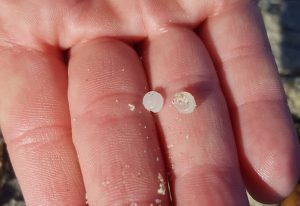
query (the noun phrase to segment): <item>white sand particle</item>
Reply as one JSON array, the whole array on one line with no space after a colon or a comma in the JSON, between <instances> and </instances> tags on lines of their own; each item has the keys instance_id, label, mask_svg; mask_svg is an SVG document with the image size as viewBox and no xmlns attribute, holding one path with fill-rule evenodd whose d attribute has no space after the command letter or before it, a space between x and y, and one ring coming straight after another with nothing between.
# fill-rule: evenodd
<instances>
[{"instance_id":1,"label":"white sand particle","mask_svg":"<svg viewBox=\"0 0 300 206\"><path fill-rule=\"evenodd\" d=\"M87 192L85 195L85 200L86 200L85 204L88 205L88 203Z\"/></svg>"},{"instance_id":2,"label":"white sand particle","mask_svg":"<svg viewBox=\"0 0 300 206\"><path fill-rule=\"evenodd\" d=\"M130 111L134 111L135 109L135 105L131 104L128 104L128 106Z\"/></svg>"},{"instance_id":3,"label":"white sand particle","mask_svg":"<svg viewBox=\"0 0 300 206\"><path fill-rule=\"evenodd\" d=\"M109 180L105 180L102 182L102 186L106 187L106 186L110 184L110 181Z\"/></svg>"},{"instance_id":4,"label":"white sand particle","mask_svg":"<svg viewBox=\"0 0 300 206\"><path fill-rule=\"evenodd\" d=\"M161 200L157 198L156 200L155 198L155 203L157 204L161 204L162 201Z\"/></svg>"},{"instance_id":5,"label":"white sand particle","mask_svg":"<svg viewBox=\"0 0 300 206\"><path fill-rule=\"evenodd\" d=\"M171 145L167 145L167 148L170 149L174 147L174 144L169 144Z\"/></svg>"},{"instance_id":6,"label":"white sand particle","mask_svg":"<svg viewBox=\"0 0 300 206\"><path fill-rule=\"evenodd\" d=\"M162 173L158 173L159 189L158 187L157 193L161 195L165 195L166 193L166 184L164 180L162 175L160 174Z\"/></svg>"}]
</instances>

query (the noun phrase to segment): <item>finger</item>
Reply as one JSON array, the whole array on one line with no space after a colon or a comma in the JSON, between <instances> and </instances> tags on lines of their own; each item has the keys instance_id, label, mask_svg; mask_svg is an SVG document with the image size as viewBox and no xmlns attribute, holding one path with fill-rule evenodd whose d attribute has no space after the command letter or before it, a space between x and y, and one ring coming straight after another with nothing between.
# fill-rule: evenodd
<instances>
[{"instance_id":1,"label":"finger","mask_svg":"<svg viewBox=\"0 0 300 206\"><path fill-rule=\"evenodd\" d=\"M247 200L240 174L230 122L225 102L218 84L217 77L214 71L213 65L203 45L197 36L192 31L181 28L168 28L166 32L151 37L148 44L145 49L145 62L148 68L149 76L153 89L162 91L165 95L166 99L166 104L163 110L159 114L159 123L166 143L165 148L168 155L172 171L172 178L173 195L177 205L199 205L200 201L202 205L247 205ZM196 99L198 106L192 114L179 114L171 104L174 93L181 91L189 91Z\"/></svg>"},{"instance_id":2,"label":"finger","mask_svg":"<svg viewBox=\"0 0 300 206\"><path fill-rule=\"evenodd\" d=\"M10 49L2 50L0 56L0 93L1 97L0 110L0 120L1 126L12 162L14 168L22 189L27 205L55 205L59 204L70 205L85 205L85 192L75 150L72 143L67 100L67 84L66 71L64 66L58 58L53 56L48 56L40 52L27 50L27 49L17 47Z\"/></svg>"},{"instance_id":3,"label":"finger","mask_svg":"<svg viewBox=\"0 0 300 206\"><path fill-rule=\"evenodd\" d=\"M126 45L116 40L100 39L78 45L72 49L69 70L69 96L72 121L73 136L80 162L87 191L88 200L90 205L148 205L158 203L162 205L168 205L168 198L167 191L163 194L158 192L160 181L159 174L164 175L164 167L159 146L156 135L156 130L151 115L141 108L141 101L145 92L146 80L143 69L135 52Z\"/></svg>"},{"instance_id":4,"label":"finger","mask_svg":"<svg viewBox=\"0 0 300 206\"><path fill-rule=\"evenodd\" d=\"M230 3L218 9L218 13L209 17L201 31L201 35L205 40L213 56L216 63L218 72L228 101L234 124L241 164L245 181L248 189L254 197L261 201L270 202L276 201L285 196L290 192L298 177L299 169L296 162L299 151L286 102L273 58L271 54L261 19L256 4L252 1L236 1L236 3Z\"/></svg>"}]
</instances>

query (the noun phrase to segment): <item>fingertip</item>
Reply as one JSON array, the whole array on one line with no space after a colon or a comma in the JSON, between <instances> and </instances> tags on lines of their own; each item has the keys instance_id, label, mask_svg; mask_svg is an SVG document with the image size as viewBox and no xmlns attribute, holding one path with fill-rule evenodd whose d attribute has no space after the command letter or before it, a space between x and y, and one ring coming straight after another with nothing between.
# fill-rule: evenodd
<instances>
[{"instance_id":1,"label":"fingertip","mask_svg":"<svg viewBox=\"0 0 300 206\"><path fill-rule=\"evenodd\" d=\"M254 169L248 164L244 164L243 169L248 171L244 173L245 177L244 177L248 192L254 198L258 201L267 204L273 204L278 203L284 200L294 189L296 184L299 179L300 170L299 163L299 158L300 152L298 144L294 144L290 149L286 151L281 153L279 150L278 154L282 157L271 156L265 159L264 167L258 169ZM280 159L280 163L276 164L272 159L276 160Z\"/></svg>"}]
</instances>

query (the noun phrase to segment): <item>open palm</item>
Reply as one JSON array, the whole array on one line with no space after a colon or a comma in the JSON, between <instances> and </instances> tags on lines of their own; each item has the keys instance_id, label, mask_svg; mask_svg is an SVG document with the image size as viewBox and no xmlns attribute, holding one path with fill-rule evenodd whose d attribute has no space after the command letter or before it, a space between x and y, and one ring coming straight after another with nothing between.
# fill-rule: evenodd
<instances>
[{"instance_id":1,"label":"open palm","mask_svg":"<svg viewBox=\"0 0 300 206\"><path fill-rule=\"evenodd\" d=\"M0 0L0 123L16 173L28 206L67 205L74 206L86 204L85 194L90 206L123 205L133 206L148 205L187 205L239 206L248 205L245 188L258 200L266 202L276 202L289 193L298 177L297 156L299 152L285 98L256 4L250 0L101 0ZM179 114L171 104L173 94L186 90L194 95L198 106L192 114ZM144 94L150 90L160 91L165 99L165 105L159 114L153 115L144 109L141 102ZM135 109L128 109L129 104L135 105ZM168 180L172 199L168 193Z\"/></svg>"}]
</instances>

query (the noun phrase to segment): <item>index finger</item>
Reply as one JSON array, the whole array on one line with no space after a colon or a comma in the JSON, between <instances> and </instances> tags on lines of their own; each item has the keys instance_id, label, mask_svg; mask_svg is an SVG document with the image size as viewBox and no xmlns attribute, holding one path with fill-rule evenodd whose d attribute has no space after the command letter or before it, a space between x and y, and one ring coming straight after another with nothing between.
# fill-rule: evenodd
<instances>
[{"instance_id":1,"label":"index finger","mask_svg":"<svg viewBox=\"0 0 300 206\"><path fill-rule=\"evenodd\" d=\"M238 1L228 0L226 4L220 5L207 20L201 30L200 35L205 41L213 57L227 100L232 116L243 175L248 189L253 196L260 201L269 202L274 202L285 196L290 192L298 177L299 169L296 164L296 160L299 150L287 105L286 100L265 32L263 24L257 7L255 1Z\"/></svg>"}]
</instances>

